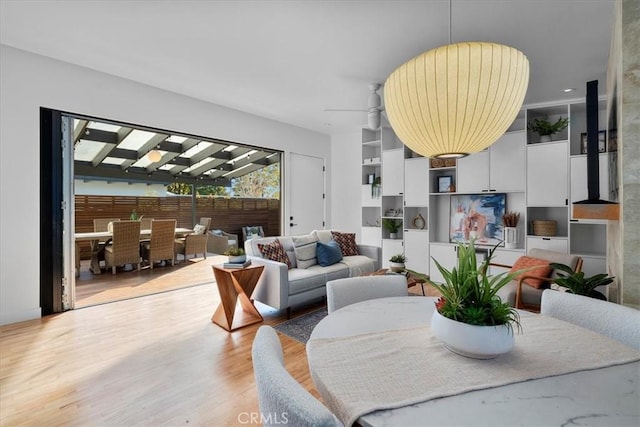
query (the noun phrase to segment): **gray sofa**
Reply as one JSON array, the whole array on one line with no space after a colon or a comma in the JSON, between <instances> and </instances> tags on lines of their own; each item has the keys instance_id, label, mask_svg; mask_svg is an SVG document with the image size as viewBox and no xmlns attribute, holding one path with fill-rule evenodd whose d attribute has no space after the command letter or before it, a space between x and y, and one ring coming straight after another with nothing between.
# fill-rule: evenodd
<instances>
[{"instance_id":1,"label":"gray sofa","mask_svg":"<svg viewBox=\"0 0 640 427\"><path fill-rule=\"evenodd\" d=\"M272 237L255 238L245 242L245 251L252 264L265 266L264 271L252 295L253 299L276 309L287 309L287 316L290 315L291 307L297 305L326 296L326 282L330 280L357 276L375 271L380 267L381 248L376 246L364 245L357 244L359 255L346 256L338 263L327 266L313 265L307 268L299 268L294 249L294 236L270 236ZM285 263L264 259L259 249L259 244L265 245L272 242L278 239L286 251L292 267L290 270ZM326 243L332 240L331 230L316 230L311 233L319 242Z\"/></svg>"}]
</instances>

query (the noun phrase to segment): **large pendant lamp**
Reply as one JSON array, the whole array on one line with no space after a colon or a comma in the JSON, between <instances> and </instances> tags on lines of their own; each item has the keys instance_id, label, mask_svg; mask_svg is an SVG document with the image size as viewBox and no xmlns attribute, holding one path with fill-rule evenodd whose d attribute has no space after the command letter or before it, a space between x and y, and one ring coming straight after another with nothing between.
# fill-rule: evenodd
<instances>
[{"instance_id":1,"label":"large pendant lamp","mask_svg":"<svg viewBox=\"0 0 640 427\"><path fill-rule=\"evenodd\" d=\"M508 128L516 117L523 103L529 81L529 63L525 55L516 49L499 44L484 42L464 42L439 47L421 54L397 68L386 80L384 94L385 107L390 124L402 142L415 152L430 158L457 158L483 150L495 142Z\"/></svg>"}]
</instances>

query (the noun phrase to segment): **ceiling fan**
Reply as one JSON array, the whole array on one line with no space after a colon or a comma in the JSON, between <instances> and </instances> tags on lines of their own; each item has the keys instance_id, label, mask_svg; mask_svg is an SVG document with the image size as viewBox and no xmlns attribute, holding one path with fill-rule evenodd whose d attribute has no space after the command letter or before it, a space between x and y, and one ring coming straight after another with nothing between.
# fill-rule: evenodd
<instances>
[{"instance_id":1,"label":"ceiling fan","mask_svg":"<svg viewBox=\"0 0 640 427\"><path fill-rule=\"evenodd\" d=\"M346 112L368 112L368 127L373 130L378 129L381 123L381 112L385 110L382 104L382 100L378 92L382 85L378 83L370 83L368 86L371 91L368 98L368 108L364 109L326 109L323 111Z\"/></svg>"}]
</instances>

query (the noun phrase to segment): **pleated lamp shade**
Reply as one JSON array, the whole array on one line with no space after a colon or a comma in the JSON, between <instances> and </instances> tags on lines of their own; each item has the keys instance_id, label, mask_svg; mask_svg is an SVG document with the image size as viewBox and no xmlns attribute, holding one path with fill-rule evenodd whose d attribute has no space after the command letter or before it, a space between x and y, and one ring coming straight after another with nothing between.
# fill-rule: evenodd
<instances>
[{"instance_id":1,"label":"pleated lamp shade","mask_svg":"<svg viewBox=\"0 0 640 427\"><path fill-rule=\"evenodd\" d=\"M440 47L419 55L396 69L388 78L384 86L385 107L390 124L402 142L415 152L427 157L443 158L460 157L483 150L492 144L505 132L515 119L523 103L529 80L529 61L523 53L511 47L487 42L465 42Z\"/></svg>"}]
</instances>

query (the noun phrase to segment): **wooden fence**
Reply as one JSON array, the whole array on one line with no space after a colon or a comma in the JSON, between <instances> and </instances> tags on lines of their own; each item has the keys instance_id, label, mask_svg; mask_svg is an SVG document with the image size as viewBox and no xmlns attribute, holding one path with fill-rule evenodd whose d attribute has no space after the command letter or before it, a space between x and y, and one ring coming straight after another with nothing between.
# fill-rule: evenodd
<instances>
[{"instance_id":1,"label":"wooden fence","mask_svg":"<svg viewBox=\"0 0 640 427\"><path fill-rule=\"evenodd\" d=\"M177 219L177 227L193 228L192 213L193 200L191 196L151 197L119 196L75 195L75 232L88 232L93 231L93 218L112 218L129 219L132 211L147 218L160 219ZM262 225L267 236L280 234L281 226L281 201L276 199L234 198L229 198L214 196L198 196L196 200L195 219L196 224L202 216L212 218L210 229L220 229L226 232L237 234L242 241L242 226ZM81 256L83 260L89 258L89 244L81 245Z\"/></svg>"}]
</instances>

